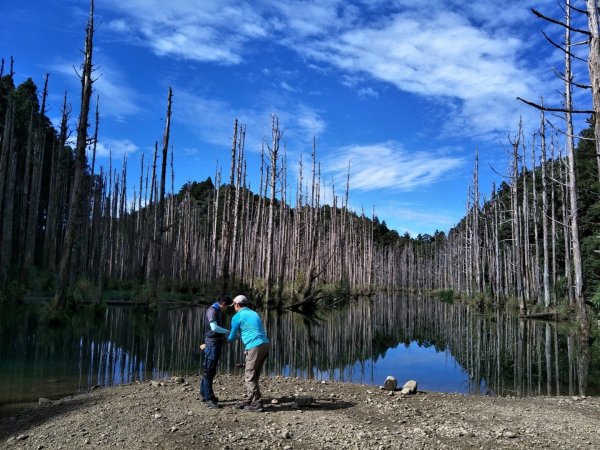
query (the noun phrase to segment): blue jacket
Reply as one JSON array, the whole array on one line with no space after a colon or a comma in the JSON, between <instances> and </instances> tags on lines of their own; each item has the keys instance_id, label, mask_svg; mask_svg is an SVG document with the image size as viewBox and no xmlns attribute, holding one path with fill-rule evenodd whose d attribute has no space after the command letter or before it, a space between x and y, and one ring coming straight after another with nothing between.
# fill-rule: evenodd
<instances>
[{"instance_id":1,"label":"blue jacket","mask_svg":"<svg viewBox=\"0 0 600 450\"><path fill-rule=\"evenodd\" d=\"M241 332L241 338L246 350L250 349L269 342L263 323L258 313L247 307L244 307L234 315L231 322L231 330L227 340L230 342L235 340Z\"/></svg>"},{"instance_id":2,"label":"blue jacket","mask_svg":"<svg viewBox=\"0 0 600 450\"><path fill-rule=\"evenodd\" d=\"M215 321L219 327L223 327L223 313L218 302L216 302L206 309L205 318L205 345L213 345L225 342L225 336L224 334L213 331L210 326L210 322Z\"/></svg>"}]
</instances>

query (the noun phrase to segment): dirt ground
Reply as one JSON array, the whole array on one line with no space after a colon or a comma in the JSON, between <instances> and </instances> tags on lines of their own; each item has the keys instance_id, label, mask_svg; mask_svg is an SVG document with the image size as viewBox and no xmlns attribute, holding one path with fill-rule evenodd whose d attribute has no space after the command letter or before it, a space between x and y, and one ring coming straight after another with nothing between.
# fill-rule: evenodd
<instances>
[{"instance_id":1,"label":"dirt ground","mask_svg":"<svg viewBox=\"0 0 600 450\"><path fill-rule=\"evenodd\" d=\"M40 400L40 405L0 421L0 448L55 449L93 448L162 449L213 448L220 449L334 449L513 448L600 448L600 398L584 397L542 397L508 398L420 392L405 396L373 386L277 377L260 380L266 407L264 412L251 412L232 408L242 397L243 385L240 376L219 375L215 381L215 391L222 405L221 409L208 409L198 398L198 376L151 381L96 390L54 401ZM309 401L309 405L301 406L301 400Z\"/></svg>"}]
</instances>

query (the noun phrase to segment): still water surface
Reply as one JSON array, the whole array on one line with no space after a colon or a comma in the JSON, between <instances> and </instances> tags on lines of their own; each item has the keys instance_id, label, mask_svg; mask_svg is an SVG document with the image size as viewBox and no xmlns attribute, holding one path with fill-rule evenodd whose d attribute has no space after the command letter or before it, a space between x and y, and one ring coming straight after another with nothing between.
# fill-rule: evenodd
<instances>
[{"instance_id":1,"label":"still water surface","mask_svg":"<svg viewBox=\"0 0 600 450\"><path fill-rule=\"evenodd\" d=\"M401 384L409 379L417 380L420 390L497 395L572 395L584 393L594 395L599 393L599 362L589 347L554 323L523 321L502 311L486 317L461 303L452 305L417 297L379 295L375 299L360 301L337 309L318 312L315 318L293 313L264 313L265 322L272 346L265 370L268 374L382 385L388 375L395 376ZM201 354L198 348L202 341L204 308L179 308L149 313L132 307L109 307L99 313L80 312L61 328L45 326L38 306L29 305L10 309L0 309L0 414L4 415L41 397L56 398L102 386L199 372ZM241 373L242 349L239 342L227 347L221 362L220 372Z\"/></svg>"}]
</instances>

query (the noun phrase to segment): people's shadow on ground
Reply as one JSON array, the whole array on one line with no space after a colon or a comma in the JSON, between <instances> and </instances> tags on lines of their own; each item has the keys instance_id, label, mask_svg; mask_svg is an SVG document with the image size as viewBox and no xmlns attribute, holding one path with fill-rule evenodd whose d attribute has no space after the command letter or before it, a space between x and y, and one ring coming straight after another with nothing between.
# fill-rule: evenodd
<instances>
[{"instance_id":1,"label":"people's shadow on ground","mask_svg":"<svg viewBox=\"0 0 600 450\"><path fill-rule=\"evenodd\" d=\"M283 400L277 399L277 403L272 403L272 398L263 397L263 406L264 412L286 412L303 410L304 411L309 411L313 410L322 411L328 411L345 409L350 408L356 405L356 403L344 401L339 399L329 399L331 398L321 399L315 398L309 405L300 405L290 400ZM219 404L223 407L233 407L239 403L239 401L226 401Z\"/></svg>"}]
</instances>

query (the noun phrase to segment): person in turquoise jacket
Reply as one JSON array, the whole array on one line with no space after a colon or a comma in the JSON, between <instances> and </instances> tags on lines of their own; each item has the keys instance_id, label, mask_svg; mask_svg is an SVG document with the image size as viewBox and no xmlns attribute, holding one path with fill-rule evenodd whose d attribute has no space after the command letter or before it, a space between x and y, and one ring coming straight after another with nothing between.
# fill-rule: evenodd
<instances>
[{"instance_id":1,"label":"person in turquoise jacket","mask_svg":"<svg viewBox=\"0 0 600 450\"><path fill-rule=\"evenodd\" d=\"M247 298L243 295L238 295L233 300L233 306L236 312L231 321L231 331L226 341L232 342L240 336L245 348L246 360L244 377L245 391L243 402L239 403L235 408L253 411L263 411L262 397L259 385L259 378L270 348L270 344L261 318L258 313L249 308L249 303Z\"/></svg>"}]
</instances>

